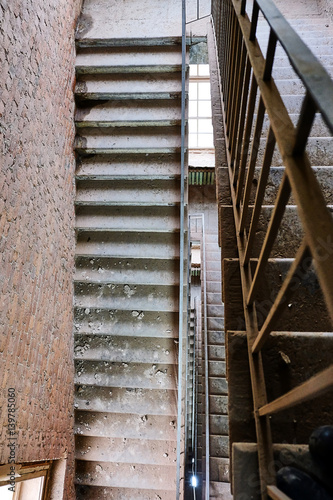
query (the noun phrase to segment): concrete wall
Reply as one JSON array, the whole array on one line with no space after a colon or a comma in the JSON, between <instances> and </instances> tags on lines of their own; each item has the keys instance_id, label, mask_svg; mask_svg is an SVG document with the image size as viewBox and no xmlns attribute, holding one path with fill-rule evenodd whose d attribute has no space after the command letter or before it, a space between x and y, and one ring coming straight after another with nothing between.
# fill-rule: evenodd
<instances>
[{"instance_id":1,"label":"concrete wall","mask_svg":"<svg viewBox=\"0 0 333 500\"><path fill-rule=\"evenodd\" d=\"M74 158L73 151L74 127L73 123L74 45L74 27L80 8L80 0L0 0L0 58L1 64L0 87L1 166L0 183L0 281L1 295L0 322L1 390L0 395L1 417L1 433L0 464L8 462L7 431L8 418L7 405L8 388L14 388L16 396L16 437L15 462L22 462L58 458L72 454L73 392L72 316L72 275L74 260ZM71 482L71 469L68 468L67 484Z\"/></svg>"}]
</instances>

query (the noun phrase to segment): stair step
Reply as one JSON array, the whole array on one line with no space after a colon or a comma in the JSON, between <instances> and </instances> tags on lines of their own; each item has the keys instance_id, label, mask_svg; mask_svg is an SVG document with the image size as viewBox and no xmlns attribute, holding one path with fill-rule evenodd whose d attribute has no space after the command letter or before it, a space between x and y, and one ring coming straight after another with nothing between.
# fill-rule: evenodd
<instances>
[{"instance_id":1,"label":"stair step","mask_svg":"<svg viewBox=\"0 0 333 500\"><path fill-rule=\"evenodd\" d=\"M110 463L99 461L93 462L78 460L76 466L76 484L85 484L89 486L98 486L124 488L130 486L137 491L137 495L140 495L140 489L162 490L175 491L176 469L176 465L157 465L135 464Z\"/></svg>"},{"instance_id":2,"label":"stair step","mask_svg":"<svg viewBox=\"0 0 333 500\"><path fill-rule=\"evenodd\" d=\"M89 308L88 312L86 308L74 308L74 324L76 332L82 336L89 335L111 335L117 337L128 336L166 338L177 338L179 325L178 312L167 312L140 310L115 310L110 308L109 310L96 310Z\"/></svg>"},{"instance_id":3,"label":"stair step","mask_svg":"<svg viewBox=\"0 0 333 500\"><path fill-rule=\"evenodd\" d=\"M207 296L212 293L217 294L219 294L220 298L221 301L222 299L222 289L221 280L217 281L210 281L208 280L206 284L207 290Z\"/></svg>"},{"instance_id":4,"label":"stair step","mask_svg":"<svg viewBox=\"0 0 333 500\"><path fill-rule=\"evenodd\" d=\"M219 330L224 330L224 318L208 317L207 320L207 324L208 330L216 331ZM212 343L214 342L210 342L208 343Z\"/></svg>"},{"instance_id":5,"label":"stair step","mask_svg":"<svg viewBox=\"0 0 333 500\"><path fill-rule=\"evenodd\" d=\"M80 308L105 309L109 310L111 306L113 309L140 310L147 309L153 311L176 311L178 307L179 293L179 287L174 285L149 285L107 284L83 283L75 283L75 306Z\"/></svg>"},{"instance_id":6,"label":"stair step","mask_svg":"<svg viewBox=\"0 0 333 500\"><path fill-rule=\"evenodd\" d=\"M77 435L105 437L126 438L154 440L167 440L176 441L176 421L168 416L160 415L152 415L122 414L99 412L93 413L89 411L77 411L75 417L75 432Z\"/></svg>"},{"instance_id":7,"label":"stair step","mask_svg":"<svg viewBox=\"0 0 333 500\"><path fill-rule=\"evenodd\" d=\"M145 38L85 38L77 34L76 41L76 46L81 48L90 47L131 47L136 50L137 47L144 46L150 47L174 45L180 47L181 45L181 37L167 37Z\"/></svg>"},{"instance_id":8,"label":"stair step","mask_svg":"<svg viewBox=\"0 0 333 500\"><path fill-rule=\"evenodd\" d=\"M285 54L285 56L278 56L274 58L274 65L276 68L281 67L286 67L290 65L290 63L288 58ZM333 66L333 56L331 55L317 55L316 57L323 66Z\"/></svg>"},{"instance_id":9,"label":"stair step","mask_svg":"<svg viewBox=\"0 0 333 500\"><path fill-rule=\"evenodd\" d=\"M210 437L210 457L224 458L228 458L229 456L229 439L227 436L213 435L211 436Z\"/></svg>"},{"instance_id":10,"label":"stair step","mask_svg":"<svg viewBox=\"0 0 333 500\"><path fill-rule=\"evenodd\" d=\"M127 438L117 438L82 436L76 436L75 442L76 448L76 460L124 463L133 463L135 458L135 464L172 465L176 462L176 441L146 440Z\"/></svg>"},{"instance_id":11,"label":"stair step","mask_svg":"<svg viewBox=\"0 0 333 500\"><path fill-rule=\"evenodd\" d=\"M181 115L181 111L180 100L139 100L131 100L127 99L126 102L122 101L111 101L99 103L95 101L90 105L87 103L83 106L77 106L75 114L76 128L99 127L122 127L151 126L165 126L180 125Z\"/></svg>"},{"instance_id":12,"label":"stair step","mask_svg":"<svg viewBox=\"0 0 333 500\"><path fill-rule=\"evenodd\" d=\"M228 384L226 380L226 378L218 377L209 377L209 394L214 395L228 395Z\"/></svg>"},{"instance_id":13,"label":"stair step","mask_svg":"<svg viewBox=\"0 0 333 500\"><path fill-rule=\"evenodd\" d=\"M212 377L225 377L226 371L226 363L223 361L218 360L220 361L209 361L208 364L208 368L209 376Z\"/></svg>"},{"instance_id":14,"label":"stair step","mask_svg":"<svg viewBox=\"0 0 333 500\"><path fill-rule=\"evenodd\" d=\"M126 99L130 96L134 99L176 99L180 98L181 92L181 73L162 73L146 75L144 74L130 74L126 73L125 75L118 74L104 75L81 75L75 87L75 95L80 99L106 100L113 99L121 100Z\"/></svg>"},{"instance_id":15,"label":"stair step","mask_svg":"<svg viewBox=\"0 0 333 500\"><path fill-rule=\"evenodd\" d=\"M80 135L77 135L75 139L75 147L78 152L89 154L106 154L113 153L126 154L133 153L137 154L164 153L173 153L180 150L181 140L179 131L180 127L152 127L136 128L130 129L126 127L117 128L116 132L111 133L106 129L87 128L80 131Z\"/></svg>"},{"instance_id":16,"label":"stair step","mask_svg":"<svg viewBox=\"0 0 333 500\"><path fill-rule=\"evenodd\" d=\"M316 166L331 166L333 157L333 137L327 137L319 138L309 137L307 144L306 150L308 154L311 165ZM272 166L276 167L283 166L283 161L279 153L280 152L275 151L273 155L272 162ZM264 152L264 145L261 141L258 152L258 159L259 163L263 158Z\"/></svg>"},{"instance_id":17,"label":"stair step","mask_svg":"<svg viewBox=\"0 0 333 500\"><path fill-rule=\"evenodd\" d=\"M207 332L208 344L213 345L219 345L223 346L225 342L225 336L224 331L218 330L210 330Z\"/></svg>"},{"instance_id":18,"label":"stair step","mask_svg":"<svg viewBox=\"0 0 333 500\"><path fill-rule=\"evenodd\" d=\"M84 256L93 258L110 257L122 259L139 257L141 254L145 258L160 259L179 258L179 235L175 233L157 233L123 232L102 234L91 232L87 232L78 234L76 252L77 256Z\"/></svg>"},{"instance_id":19,"label":"stair step","mask_svg":"<svg viewBox=\"0 0 333 500\"><path fill-rule=\"evenodd\" d=\"M210 415L209 417L210 429L210 434L213 435L221 435L228 436L228 429L229 425L228 420L228 416L226 415Z\"/></svg>"},{"instance_id":20,"label":"stair step","mask_svg":"<svg viewBox=\"0 0 333 500\"><path fill-rule=\"evenodd\" d=\"M84 337L76 335L74 351L75 359L95 361L119 362L156 363L162 363L169 364L173 359L173 351L175 347L174 339L170 338L160 339L130 337L110 337L94 335L90 336L88 335Z\"/></svg>"},{"instance_id":21,"label":"stair step","mask_svg":"<svg viewBox=\"0 0 333 500\"><path fill-rule=\"evenodd\" d=\"M127 362L119 362L80 360L75 362L76 375L75 376L75 383L80 384L98 387L118 387L152 389L176 389L174 373L174 365L170 363L175 361L171 355L169 364L160 364Z\"/></svg>"},{"instance_id":22,"label":"stair step","mask_svg":"<svg viewBox=\"0 0 333 500\"><path fill-rule=\"evenodd\" d=\"M230 484L226 482L224 482L210 481L210 496L209 494L210 499L214 499L215 498L221 500L231 500L234 498L233 497L230 491Z\"/></svg>"},{"instance_id":23,"label":"stair step","mask_svg":"<svg viewBox=\"0 0 333 500\"><path fill-rule=\"evenodd\" d=\"M129 72L146 72L153 71L154 73L159 72L179 71L182 63L182 54L179 46L137 46L134 51L132 47L118 47L97 47L79 48L76 58L76 70L78 74L87 73L101 73L120 72L124 73Z\"/></svg>"},{"instance_id":24,"label":"stair step","mask_svg":"<svg viewBox=\"0 0 333 500\"><path fill-rule=\"evenodd\" d=\"M177 413L176 390L157 389L99 387L79 385L76 387L75 408L79 410L89 410L95 412L107 412L131 414L135 413L141 415L149 414L158 415L168 415L174 417Z\"/></svg>"},{"instance_id":25,"label":"stair step","mask_svg":"<svg viewBox=\"0 0 333 500\"><path fill-rule=\"evenodd\" d=\"M216 481L221 481L228 482L229 480L229 459L227 458L214 457L210 457L210 480L215 482Z\"/></svg>"},{"instance_id":26,"label":"stair step","mask_svg":"<svg viewBox=\"0 0 333 500\"><path fill-rule=\"evenodd\" d=\"M169 204L165 206L155 205L152 204L148 206L139 205L93 206L78 206L76 210L76 229L80 231L115 231L138 230L141 232L146 231L150 232L155 229L158 232L166 232L179 231L180 223L179 206ZM86 203L82 201L79 203Z\"/></svg>"},{"instance_id":27,"label":"stair step","mask_svg":"<svg viewBox=\"0 0 333 500\"><path fill-rule=\"evenodd\" d=\"M333 205L333 167L326 167L318 166L312 168L320 185L325 199L326 203ZM271 167L270 174L268 180L268 187L265 191L264 205L273 205L275 202L277 194L283 175L284 171L284 167ZM257 168L255 172L255 179L258 181L260 174L261 169ZM288 203L293 204L295 203L293 196L292 195Z\"/></svg>"},{"instance_id":28,"label":"stair step","mask_svg":"<svg viewBox=\"0 0 333 500\"><path fill-rule=\"evenodd\" d=\"M166 285L174 285L179 284L179 260L172 260L162 259L154 260L135 258L130 258L119 261L119 259L111 258L99 258L91 260L90 258L78 257L76 260L76 271L74 277L74 282L84 282L116 284L146 284L157 285L162 283Z\"/></svg>"},{"instance_id":29,"label":"stair step","mask_svg":"<svg viewBox=\"0 0 333 500\"><path fill-rule=\"evenodd\" d=\"M297 77L296 73L294 71L291 67L285 66L287 67L277 67L273 66L272 77L273 75L274 80L287 79L296 79ZM325 68L328 73L331 77L332 79L333 73L333 65L331 66L325 66Z\"/></svg>"},{"instance_id":30,"label":"stair step","mask_svg":"<svg viewBox=\"0 0 333 500\"><path fill-rule=\"evenodd\" d=\"M208 354L209 360L220 360L225 361L225 348L224 346L214 345L208 345Z\"/></svg>"},{"instance_id":31,"label":"stair step","mask_svg":"<svg viewBox=\"0 0 333 500\"><path fill-rule=\"evenodd\" d=\"M138 176L147 176L150 178L155 175L160 176L171 176L180 175L180 158L179 154L150 154L147 156L140 156L127 153L120 155L115 154L103 155L98 155L91 157L82 158L79 163L76 174L76 179L96 179L105 180L112 179L117 176L119 177Z\"/></svg>"},{"instance_id":32,"label":"stair step","mask_svg":"<svg viewBox=\"0 0 333 500\"><path fill-rule=\"evenodd\" d=\"M290 302L275 327L280 331L288 331L292 332L301 330L308 331L323 332L332 330L331 324L315 271L311 268L305 276L304 271L299 274L299 279L303 281L302 285L295 292ZM266 266L265 275L261 282L261 286L256 297L256 307L259 327L261 327L286 276L293 261L292 259L269 259ZM225 284L227 309L226 310L226 330L238 330L243 329L244 314L239 273L239 264L238 259L229 260L225 268L224 280ZM320 246L320 252L324 253L328 249ZM232 281L233 291L229 286ZM253 262L253 272L256 266Z\"/></svg>"},{"instance_id":33,"label":"stair step","mask_svg":"<svg viewBox=\"0 0 333 500\"><path fill-rule=\"evenodd\" d=\"M220 291L216 292L212 292L207 290L207 304L210 305L222 306L223 307L222 303L222 299ZM221 257L221 254L220 255Z\"/></svg>"},{"instance_id":34,"label":"stair step","mask_svg":"<svg viewBox=\"0 0 333 500\"><path fill-rule=\"evenodd\" d=\"M116 205L123 205L130 204L132 207L132 216L135 216L135 208L142 203L149 204L153 216L154 213L153 207L159 204L171 204L180 202L180 184L178 179L170 179L154 181L141 180L140 182L136 181L122 180L83 180L78 182L77 189L76 204L85 205L105 205L109 204ZM127 210L127 216L130 209L119 207L119 216ZM147 215L147 210L143 213L143 217ZM114 216L118 216L116 212Z\"/></svg>"},{"instance_id":35,"label":"stair step","mask_svg":"<svg viewBox=\"0 0 333 500\"><path fill-rule=\"evenodd\" d=\"M228 398L227 396L215 395L210 395L209 398L209 410L211 415L227 415L228 413Z\"/></svg>"},{"instance_id":36,"label":"stair step","mask_svg":"<svg viewBox=\"0 0 333 500\"><path fill-rule=\"evenodd\" d=\"M167 500L174 500L175 496L175 491L170 490L166 490L129 488L103 487L84 485L76 485L76 500L108 500L111 498L115 499L118 498L124 500L137 500L139 495L140 500L156 500L160 499ZM128 484L131 484L130 479Z\"/></svg>"}]
</instances>

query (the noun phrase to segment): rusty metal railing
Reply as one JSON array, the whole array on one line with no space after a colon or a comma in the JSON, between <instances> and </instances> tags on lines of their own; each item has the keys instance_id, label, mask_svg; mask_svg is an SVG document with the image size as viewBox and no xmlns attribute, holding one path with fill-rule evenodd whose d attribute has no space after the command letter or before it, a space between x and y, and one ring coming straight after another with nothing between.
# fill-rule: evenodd
<instances>
[{"instance_id":1,"label":"rusty metal railing","mask_svg":"<svg viewBox=\"0 0 333 500\"><path fill-rule=\"evenodd\" d=\"M333 134L333 83L325 69L287 22L271 0L254 0L251 20L246 12L247 0L214 0L213 5L213 16L223 98L223 108L230 184L238 250L253 399L258 450L259 472L262 498L287 498L275 485L275 474L270 464L274 463L272 441L269 416L316 397L333 388L333 365L276 400L268 403L261 351L296 289L295 282L299 270L314 266L330 318L333 319L333 221L309 158L307 143L316 116L320 115L329 132ZM277 237L291 195L296 206L302 228L303 238L289 271L262 325L258 324L256 304L260 283ZM297 125L295 126L272 76L277 44L281 46L288 57L290 64L306 89ZM259 219L261 213L271 167L278 154L284 171L268 226L258 254L254 250ZM269 35L266 55L262 51L256 37L259 16L262 16ZM256 167L260 167L260 176L253 196L253 183Z\"/></svg>"}]
</instances>

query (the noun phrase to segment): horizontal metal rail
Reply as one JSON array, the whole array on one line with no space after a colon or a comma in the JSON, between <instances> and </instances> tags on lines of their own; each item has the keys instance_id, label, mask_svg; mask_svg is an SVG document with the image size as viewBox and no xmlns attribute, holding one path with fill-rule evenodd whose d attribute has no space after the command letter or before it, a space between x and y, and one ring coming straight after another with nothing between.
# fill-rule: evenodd
<instances>
[{"instance_id":1,"label":"horizontal metal rail","mask_svg":"<svg viewBox=\"0 0 333 500\"><path fill-rule=\"evenodd\" d=\"M244 311L258 448L259 473L262 499L271 498L284 499L288 498L274 486L275 478L270 464L274 462L269 415L316 397L333 387L333 365L275 401L268 402L261 352L289 302L313 263L329 315L333 321L333 219L307 154L307 145L316 113L320 114L329 131L333 134L333 82L325 69L279 11L272 0L254 0L251 21L246 12L247 0L213 0L213 17L220 70L229 177L238 250ZM291 195L296 206L302 229L302 243L261 327L258 324L256 304L268 261L272 254ZM298 122L295 127L273 78L277 42L282 46L293 68L306 89ZM271 168L278 155L285 168L262 244L257 244L258 228ZM265 57L256 38L260 12L269 34L267 50ZM258 166L261 172L253 200L253 180Z\"/></svg>"}]
</instances>

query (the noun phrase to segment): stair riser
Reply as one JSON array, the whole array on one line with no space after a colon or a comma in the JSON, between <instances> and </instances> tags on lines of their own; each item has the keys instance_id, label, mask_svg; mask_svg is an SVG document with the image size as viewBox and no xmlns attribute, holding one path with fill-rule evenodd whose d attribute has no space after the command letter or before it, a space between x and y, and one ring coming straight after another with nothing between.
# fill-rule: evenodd
<instances>
[{"instance_id":1,"label":"stair riser","mask_svg":"<svg viewBox=\"0 0 333 500\"><path fill-rule=\"evenodd\" d=\"M76 459L80 460L109 462L122 463L131 463L153 465L174 465L176 458L176 441L153 441L155 440L144 441L139 439L86 437L81 436L77 436L75 444L76 446Z\"/></svg>"},{"instance_id":2,"label":"stair riser","mask_svg":"<svg viewBox=\"0 0 333 500\"><path fill-rule=\"evenodd\" d=\"M94 413L87 411L76 411L75 432L78 435L119 438L129 438L136 439L139 437L143 439L154 440L167 440L176 441L176 421L167 416L122 414L112 413Z\"/></svg>"},{"instance_id":3,"label":"stair riser","mask_svg":"<svg viewBox=\"0 0 333 500\"><path fill-rule=\"evenodd\" d=\"M91 123L100 123L135 122L139 123L143 126L151 121L155 122L164 121L170 124L180 121L181 118L179 102L174 100L169 101L159 100L148 100L140 101L134 100L118 101L113 100L106 103L97 104L97 106L95 101L90 107L88 103L84 106L77 106L75 116L76 126L85 127L89 127Z\"/></svg>"},{"instance_id":4,"label":"stair riser","mask_svg":"<svg viewBox=\"0 0 333 500\"><path fill-rule=\"evenodd\" d=\"M121 387L151 389L176 389L174 368L174 364L161 364L125 362L120 363L107 361L93 361L79 360L75 362L75 383L80 384L98 387ZM170 363L177 361L170 356Z\"/></svg>"},{"instance_id":5,"label":"stair riser","mask_svg":"<svg viewBox=\"0 0 333 500\"><path fill-rule=\"evenodd\" d=\"M115 337L129 336L130 335L137 337L178 338L178 327L179 325L178 312L155 312L144 310L122 311L112 309L106 310L98 310L90 309L88 314L85 308L74 308L74 322L75 332L82 335L82 339L87 335L111 335Z\"/></svg>"},{"instance_id":6,"label":"stair riser","mask_svg":"<svg viewBox=\"0 0 333 500\"><path fill-rule=\"evenodd\" d=\"M131 210L133 216L136 217L136 210L138 207L138 213L137 217L140 217L140 203L149 203L153 206L149 207L153 216L156 209L153 204L168 203L180 203L180 188L178 180L171 179L165 181L161 180L157 181L118 181L114 180L110 181L80 181L77 185L77 190L76 203L82 204L87 203L87 204L104 205L108 203L115 205L119 204L119 215L116 213L120 225L122 221L121 216L122 212L127 208L129 217ZM131 207L121 207L121 203L134 205ZM150 214L145 213L146 217Z\"/></svg>"},{"instance_id":7,"label":"stair riser","mask_svg":"<svg viewBox=\"0 0 333 500\"><path fill-rule=\"evenodd\" d=\"M166 415L174 417L177 413L176 402L176 392L173 390L164 390L134 389L99 387L92 387L78 386L76 393L76 409L81 410L89 410L95 412L134 413L141 415L151 414L160 415Z\"/></svg>"},{"instance_id":8,"label":"stair riser","mask_svg":"<svg viewBox=\"0 0 333 500\"><path fill-rule=\"evenodd\" d=\"M139 489L175 490L175 466L153 465L135 464L135 465L116 463L118 464L99 462L77 461L76 472L76 484L86 484L90 486L98 486L122 488L126 488L130 485L134 489L141 490Z\"/></svg>"},{"instance_id":9,"label":"stair riser","mask_svg":"<svg viewBox=\"0 0 333 500\"><path fill-rule=\"evenodd\" d=\"M108 94L117 97L117 94L122 94L145 95L150 96L155 93L165 93L171 96L181 92L181 74L173 73L155 75L116 75L103 75L103 77L92 75L81 76L75 88L76 96L80 99L88 94L94 94L98 98Z\"/></svg>"}]
</instances>

